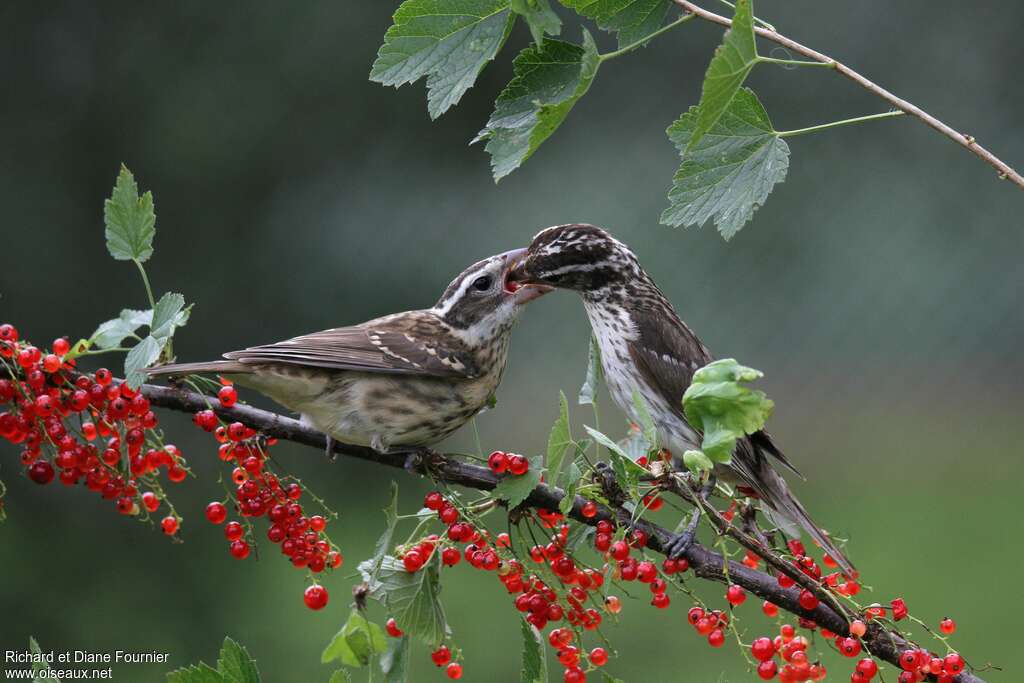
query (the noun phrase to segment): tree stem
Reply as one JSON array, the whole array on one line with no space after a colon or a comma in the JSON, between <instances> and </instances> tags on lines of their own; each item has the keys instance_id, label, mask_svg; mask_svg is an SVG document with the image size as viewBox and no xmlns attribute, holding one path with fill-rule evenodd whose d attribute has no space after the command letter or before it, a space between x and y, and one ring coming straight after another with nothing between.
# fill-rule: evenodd
<instances>
[{"instance_id":1,"label":"tree stem","mask_svg":"<svg viewBox=\"0 0 1024 683\"><path fill-rule=\"evenodd\" d=\"M826 62L802 60L798 60L782 59L762 56L758 56L756 60L759 63L766 63L787 66L791 66L806 67L804 66L833 68L835 63L830 61Z\"/></svg>"},{"instance_id":2,"label":"tree stem","mask_svg":"<svg viewBox=\"0 0 1024 683\"><path fill-rule=\"evenodd\" d=\"M824 54L803 45L775 31L755 26L754 32L758 35L817 62L831 63L835 71L875 95L888 102L898 109L918 119L966 149L996 169L999 178L1009 180L1020 188L1024 190L1024 179L1022 175L977 142L973 136L961 133L918 107L888 91L852 69ZM706 21L729 27L733 24L731 20L707 10L688 0L673 0L674 3L693 15Z\"/></svg>"},{"instance_id":3,"label":"tree stem","mask_svg":"<svg viewBox=\"0 0 1024 683\"><path fill-rule=\"evenodd\" d=\"M897 117L905 115L905 112L898 110L840 120L804 128L786 131L776 131L777 137L784 138L797 136L843 126L875 120L891 118Z\"/></svg>"}]
</instances>

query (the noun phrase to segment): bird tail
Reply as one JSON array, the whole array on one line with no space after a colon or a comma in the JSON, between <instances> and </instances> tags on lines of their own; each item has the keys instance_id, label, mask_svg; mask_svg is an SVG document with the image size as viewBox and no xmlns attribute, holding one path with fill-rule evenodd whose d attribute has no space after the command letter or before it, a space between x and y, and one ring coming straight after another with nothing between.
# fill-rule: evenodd
<instances>
[{"instance_id":1,"label":"bird tail","mask_svg":"<svg viewBox=\"0 0 1024 683\"><path fill-rule=\"evenodd\" d=\"M145 371L152 377L172 375L179 376L191 374L201 374L205 373L228 374L245 373L250 372L251 368L238 361L220 360L206 362L171 364L150 368Z\"/></svg>"},{"instance_id":2,"label":"bird tail","mask_svg":"<svg viewBox=\"0 0 1024 683\"><path fill-rule=\"evenodd\" d=\"M759 492L763 502L776 513L797 524L805 530L813 539L820 546L836 561L843 573L849 576L856 576L856 571L850 560L833 542L825 531L815 524L804 507L791 492L786 482L767 462L761 469Z\"/></svg>"}]
</instances>

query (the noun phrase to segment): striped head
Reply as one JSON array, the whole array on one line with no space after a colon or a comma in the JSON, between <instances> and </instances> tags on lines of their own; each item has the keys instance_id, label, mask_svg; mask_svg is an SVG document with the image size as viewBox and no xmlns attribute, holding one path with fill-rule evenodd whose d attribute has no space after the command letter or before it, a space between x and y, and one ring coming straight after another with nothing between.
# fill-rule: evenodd
<instances>
[{"instance_id":1,"label":"striped head","mask_svg":"<svg viewBox=\"0 0 1024 683\"><path fill-rule=\"evenodd\" d=\"M508 331L525 304L549 292L552 288L544 285L523 285L508 278L511 267L525 255L526 249L518 249L486 258L468 267L451 282L440 299L431 310L469 342L487 339Z\"/></svg>"},{"instance_id":2,"label":"striped head","mask_svg":"<svg viewBox=\"0 0 1024 683\"><path fill-rule=\"evenodd\" d=\"M524 258L517 263L509 277L514 281L526 285L544 285L577 291L586 297L600 297L603 292L624 287L628 282L642 276L643 272L633 252L603 229L589 224L567 224L547 228L536 235L527 250Z\"/></svg>"}]
</instances>

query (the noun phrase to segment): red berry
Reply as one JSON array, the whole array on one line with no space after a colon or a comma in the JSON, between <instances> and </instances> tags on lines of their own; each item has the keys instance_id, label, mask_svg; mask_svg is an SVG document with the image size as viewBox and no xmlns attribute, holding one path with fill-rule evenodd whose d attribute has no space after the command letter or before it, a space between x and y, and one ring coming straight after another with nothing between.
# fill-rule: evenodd
<instances>
[{"instance_id":1,"label":"red berry","mask_svg":"<svg viewBox=\"0 0 1024 683\"><path fill-rule=\"evenodd\" d=\"M956 624L954 620L947 617L941 621L939 626L941 631L945 634L951 634L955 632L956 628Z\"/></svg>"},{"instance_id":2,"label":"red berry","mask_svg":"<svg viewBox=\"0 0 1024 683\"><path fill-rule=\"evenodd\" d=\"M754 658L760 661L766 661L772 658L775 654L774 645L771 639L766 637L761 637L754 640L751 646L751 651Z\"/></svg>"},{"instance_id":3,"label":"red berry","mask_svg":"<svg viewBox=\"0 0 1024 683\"><path fill-rule=\"evenodd\" d=\"M583 505L580 511L582 516L586 518L592 518L597 515L598 509L597 504L593 501L587 500Z\"/></svg>"},{"instance_id":4,"label":"red berry","mask_svg":"<svg viewBox=\"0 0 1024 683\"><path fill-rule=\"evenodd\" d=\"M404 633L397 625L396 620L392 617L387 620L385 625L387 633L391 636L397 638L402 637Z\"/></svg>"},{"instance_id":5,"label":"red berry","mask_svg":"<svg viewBox=\"0 0 1024 683\"><path fill-rule=\"evenodd\" d=\"M764 601L762 608L763 613L767 616L773 618L778 615L778 607L769 601Z\"/></svg>"},{"instance_id":6,"label":"red berry","mask_svg":"<svg viewBox=\"0 0 1024 683\"><path fill-rule=\"evenodd\" d=\"M522 455L513 454L513 455L508 456L508 472L513 475L520 476L526 473L529 468L529 461Z\"/></svg>"},{"instance_id":7,"label":"red berry","mask_svg":"<svg viewBox=\"0 0 1024 683\"><path fill-rule=\"evenodd\" d=\"M820 601L811 591L805 589L801 591L798 600L800 606L806 610L814 610L819 605Z\"/></svg>"},{"instance_id":8,"label":"red berry","mask_svg":"<svg viewBox=\"0 0 1024 683\"><path fill-rule=\"evenodd\" d=\"M426 559L416 550L411 550L403 555L402 560L405 570L410 573L414 573L422 567Z\"/></svg>"},{"instance_id":9,"label":"red berry","mask_svg":"<svg viewBox=\"0 0 1024 683\"><path fill-rule=\"evenodd\" d=\"M457 549L448 547L444 549L441 555L442 563L446 566L452 566L458 563L461 559L461 555Z\"/></svg>"},{"instance_id":10,"label":"red berry","mask_svg":"<svg viewBox=\"0 0 1024 683\"><path fill-rule=\"evenodd\" d=\"M167 516L161 520L161 525L163 532L167 535L174 535L178 529L179 523L177 519L173 516Z\"/></svg>"},{"instance_id":11,"label":"red berry","mask_svg":"<svg viewBox=\"0 0 1024 683\"><path fill-rule=\"evenodd\" d=\"M628 544L622 540L612 543L609 551L612 557L616 560L622 561L628 557L630 550Z\"/></svg>"},{"instance_id":12,"label":"red berry","mask_svg":"<svg viewBox=\"0 0 1024 683\"><path fill-rule=\"evenodd\" d=\"M863 637L867 630L867 626L862 620L856 619L851 622L849 629L851 636L858 637Z\"/></svg>"},{"instance_id":13,"label":"red berry","mask_svg":"<svg viewBox=\"0 0 1024 683\"><path fill-rule=\"evenodd\" d=\"M306 588L304 592L304 603L308 608L316 611L321 609L327 605L329 600L329 595L327 589L320 585L313 585Z\"/></svg>"},{"instance_id":14,"label":"red berry","mask_svg":"<svg viewBox=\"0 0 1024 683\"><path fill-rule=\"evenodd\" d=\"M95 381L101 386L106 386L110 384L113 378L112 372L105 368L99 368L94 375Z\"/></svg>"},{"instance_id":15,"label":"red berry","mask_svg":"<svg viewBox=\"0 0 1024 683\"><path fill-rule=\"evenodd\" d=\"M49 484L55 476L55 472L51 464L45 460L37 460L28 468L28 475L31 480L37 484L42 485Z\"/></svg>"},{"instance_id":16,"label":"red berry","mask_svg":"<svg viewBox=\"0 0 1024 683\"><path fill-rule=\"evenodd\" d=\"M957 653L951 653L944 658L943 663L943 668L944 672L952 675L956 675L963 671L965 664L963 658Z\"/></svg>"},{"instance_id":17,"label":"red berry","mask_svg":"<svg viewBox=\"0 0 1024 683\"><path fill-rule=\"evenodd\" d=\"M449 679L460 679L463 674L463 668L461 664L457 663L450 663L446 669L446 674Z\"/></svg>"},{"instance_id":18,"label":"red berry","mask_svg":"<svg viewBox=\"0 0 1024 683\"><path fill-rule=\"evenodd\" d=\"M746 599L746 594L740 586L733 584L728 587L726 595L726 599L732 606L737 606L743 603Z\"/></svg>"},{"instance_id":19,"label":"red berry","mask_svg":"<svg viewBox=\"0 0 1024 683\"><path fill-rule=\"evenodd\" d=\"M445 503L443 495L439 491L434 491L427 494L424 499L424 507L431 510L437 511L442 509Z\"/></svg>"},{"instance_id":20,"label":"red berry","mask_svg":"<svg viewBox=\"0 0 1024 683\"><path fill-rule=\"evenodd\" d=\"M246 541L242 540L231 541L229 548L230 554L235 558L240 560L245 559L250 555L250 546Z\"/></svg>"},{"instance_id":21,"label":"red berry","mask_svg":"<svg viewBox=\"0 0 1024 683\"><path fill-rule=\"evenodd\" d=\"M688 621L692 626L696 626L699 621L705 617L705 611L700 607L695 606L691 608L688 612L687 617Z\"/></svg>"},{"instance_id":22,"label":"red berry","mask_svg":"<svg viewBox=\"0 0 1024 683\"><path fill-rule=\"evenodd\" d=\"M901 620L908 615L908 610L904 600L901 598L897 598L891 601L891 606L893 614L893 619L897 621Z\"/></svg>"},{"instance_id":23,"label":"red berry","mask_svg":"<svg viewBox=\"0 0 1024 683\"><path fill-rule=\"evenodd\" d=\"M223 386L218 392L218 398L221 405L226 408L232 408L237 402L237 392L233 386Z\"/></svg>"},{"instance_id":24,"label":"red berry","mask_svg":"<svg viewBox=\"0 0 1024 683\"><path fill-rule=\"evenodd\" d=\"M775 661L770 659L771 660L761 661L757 668L757 675L763 680L771 680L776 677L777 669L777 665Z\"/></svg>"},{"instance_id":25,"label":"red berry","mask_svg":"<svg viewBox=\"0 0 1024 683\"><path fill-rule=\"evenodd\" d=\"M240 540L244 533L244 530L240 522L233 521L226 524L224 529L225 537L230 541Z\"/></svg>"},{"instance_id":26,"label":"red berry","mask_svg":"<svg viewBox=\"0 0 1024 683\"><path fill-rule=\"evenodd\" d=\"M160 506L160 501L157 495L150 491L148 491L142 494L142 501L145 508L150 512L154 512Z\"/></svg>"},{"instance_id":27,"label":"red berry","mask_svg":"<svg viewBox=\"0 0 1024 683\"><path fill-rule=\"evenodd\" d=\"M488 467L496 474L504 473L508 469L509 460L507 454L501 451L493 451L488 458Z\"/></svg>"},{"instance_id":28,"label":"red berry","mask_svg":"<svg viewBox=\"0 0 1024 683\"><path fill-rule=\"evenodd\" d=\"M724 644L725 636L722 629L716 628L709 633L707 639L710 646L716 648L720 647Z\"/></svg>"},{"instance_id":29,"label":"red berry","mask_svg":"<svg viewBox=\"0 0 1024 683\"><path fill-rule=\"evenodd\" d=\"M227 514L227 509L221 502L210 502L205 511L206 517L212 524L220 524L225 521Z\"/></svg>"},{"instance_id":30,"label":"red berry","mask_svg":"<svg viewBox=\"0 0 1024 683\"><path fill-rule=\"evenodd\" d=\"M858 662L855 671L861 675L864 680L869 680L875 676L878 670L877 664L871 657L865 657Z\"/></svg>"},{"instance_id":31,"label":"red berry","mask_svg":"<svg viewBox=\"0 0 1024 683\"><path fill-rule=\"evenodd\" d=\"M589 661L595 666L602 666L607 663L609 657L607 651L602 647L594 647L589 654Z\"/></svg>"},{"instance_id":32,"label":"red berry","mask_svg":"<svg viewBox=\"0 0 1024 683\"><path fill-rule=\"evenodd\" d=\"M656 593L652 599L651 604L658 609L665 609L669 607L670 603L670 598L667 593L661 592L663 593Z\"/></svg>"},{"instance_id":33,"label":"red berry","mask_svg":"<svg viewBox=\"0 0 1024 683\"><path fill-rule=\"evenodd\" d=\"M431 658L435 665L439 667L443 666L450 662L451 658L451 653L448 647L442 644L438 649L431 653Z\"/></svg>"},{"instance_id":34,"label":"red berry","mask_svg":"<svg viewBox=\"0 0 1024 683\"><path fill-rule=\"evenodd\" d=\"M854 638L847 638L837 637L836 644L841 654L847 657L854 657L860 654L861 650L861 645L860 641Z\"/></svg>"}]
</instances>

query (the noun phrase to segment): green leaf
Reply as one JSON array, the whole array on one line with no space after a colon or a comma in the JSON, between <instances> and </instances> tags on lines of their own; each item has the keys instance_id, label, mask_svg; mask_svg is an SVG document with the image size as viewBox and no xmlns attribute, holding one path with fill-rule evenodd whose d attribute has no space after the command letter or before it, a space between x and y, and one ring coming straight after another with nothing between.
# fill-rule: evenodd
<instances>
[{"instance_id":1,"label":"green leaf","mask_svg":"<svg viewBox=\"0 0 1024 683\"><path fill-rule=\"evenodd\" d=\"M513 11L524 18L528 25L535 43L541 44L545 34L555 36L560 33L562 23L560 18L551 8L548 0L511 0L510 6Z\"/></svg>"},{"instance_id":2,"label":"green leaf","mask_svg":"<svg viewBox=\"0 0 1024 683\"><path fill-rule=\"evenodd\" d=\"M602 670L601 672L606 683L625 683L623 680L615 677Z\"/></svg>"},{"instance_id":3,"label":"green leaf","mask_svg":"<svg viewBox=\"0 0 1024 683\"><path fill-rule=\"evenodd\" d=\"M751 90L743 88L737 94L724 114L696 146L690 145L691 135L697 120L697 109L692 108L668 128L668 136L680 151L682 162L673 179L673 186L669 193L670 206L662 214L661 223L672 226L701 225L711 218L725 239L731 238L764 202L776 184L785 180L789 163L789 148L786 142L777 136L763 107Z\"/></svg>"},{"instance_id":4,"label":"green leaf","mask_svg":"<svg viewBox=\"0 0 1024 683\"><path fill-rule=\"evenodd\" d=\"M547 683L548 679L547 670L547 665L541 633L533 626L522 620L521 625L523 640L523 647L521 677L521 683Z\"/></svg>"},{"instance_id":5,"label":"green leaf","mask_svg":"<svg viewBox=\"0 0 1024 683\"><path fill-rule=\"evenodd\" d=\"M141 310L123 309L118 318L109 320L101 324L89 339L89 343L102 349L116 348L127 338L135 333L141 326L152 326L153 318L153 310ZM173 328L182 327L186 325L190 316L191 306L177 312L173 319ZM161 309L161 304L168 306L177 300L168 300L168 297L181 297L181 295L165 294L157 304L157 309ZM160 326L164 325L167 321L161 321ZM185 300L181 298L182 306Z\"/></svg>"},{"instance_id":6,"label":"green leaf","mask_svg":"<svg viewBox=\"0 0 1024 683\"><path fill-rule=\"evenodd\" d=\"M457 103L474 82L488 61L493 59L504 43L515 20L507 0L405 0L393 16L393 25L388 29L370 73L370 80L388 86L399 87L427 75L428 113L434 120Z\"/></svg>"},{"instance_id":7,"label":"green leaf","mask_svg":"<svg viewBox=\"0 0 1024 683\"><path fill-rule=\"evenodd\" d=\"M649 473L639 466L620 446L607 436L593 428L584 426L588 433L595 441L604 446L610 451L613 472L619 486L633 497L637 496L640 477Z\"/></svg>"},{"instance_id":8,"label":"green leaf","mask_svg":"<svg viewBox=\"0 0 1024 683\"><path fill-rule=\"evenodd\" d=\"M192 665L172 671L166 674L167 683L225 683L225 678L221 673L201 661L198 665Z\"/></svg>"},{"instance_id":9,"label":"green leaf","mask_svg":"<svg viewBox=\"0 0 1024 683\"><path fill-rule=\"evenodd\" d=\"M337 669L332 675L328 682L329 683L352 683L352 679L348 670L344 669Z\"/></svg>"},{"instance_id":10,"label":"green leaf","mask_svg":"<svg viewBox=\"0 0 1024 683\"><path fill-rule=\"evenodd\" d=\"M582 472L575 462L572 462L567 469L566 478L567 483L565 489L565 494L559 505L559 511L564 515L568 515L574 504L579 482L582 476Z\"/></svg>"},{"instance_id":11,"label":"green leaf","mask_svg":"<svg viewBox=\"0 0 1024 683\"><path fill-rule=\"evenodd\" d=\"M391 496L387 507L383 509L386 519L386 529L376 542L374 555L365 580L372 586L377 583L377 578L382 561L390 549L394 532L398 521L398 484L392 480L391 485Z\"/></svg>"},{"instance_id":12,"label":"green leaf","mask_svg":"<svg viewBox=\"0 0 1024 683\"><path fill-rule=\"evenodd\" d=\"M181 294L168 292L163 295L156 303L151 316L151 335L159 340L165 340L173 336L176 327L185 323L180 320L187 321L188 313L184 311L185 301Z\"/></svg>"},{"instance_id":13,"label":"green leaf","mask_svg":"<svg viewBox=\"0 0 1024 683\"><path fill-rule=\"evenodd\" d=\"M223 676L225 683L260 683L261 679L255 663L245 648L229 637L225 637L218 661L218 669Z\"/></svg>"},{"instance_id":14,"label":"green leaf","mask_svg":"<svg viewBox=\"0 0 1024 683\"><path fill-rule=\"evenodd\" d=\"M618 43L620 47L632 44L643 39L661 27L672 4L671 0L560 0L561 4L575 11L579 14L595 21L602 30L618 33Z\"/></svg>"},{"instance_id":15,"label":"green leaf","mask_svg":"<svg viewBox=\"0 0 1024 683\"><path fill-rule=\"evenodd\" d=\"M44 661L34 661L32 665L33 681L37 681L40 683L46 683L52 681L56 681L56 683L60 683L60 679L49 674L42 676L35 676L38 674L51 671L49 664ZM30 652L33 654L42 654L43 651L34 637L30 635Z\"/></svg>"},{"instance_id":16,"label":"green leaf","mask_svg":"<svg viewBox=\"0 0 1024 683\"><path fill-rule=\"evenodd\" d=\"M632 392L632 400L641 429L641 433L644 439L649 445L649 449L657 447L658 440L657 435L657 430L650 413L647 402L635 387Z\"/></svg>"},{"instance_id":17,"label":"green leaf","mask_svg":"<svg viewBox=\"0 0 1024 683\"><path fill-rule=\"evenodd\" d=\"M408 665L409 639L407 635L399 638L389 638L387 650L379 656L381 669L385 676L385 683L406 683L408 676Z\"/></svg>"},{"instance_id":18,"label":"green leaf","mask_svg":"<svg viewBox=\"0 0 1024 683\"><path fill-rule=\"evenodd\" d=\"M128 386L133 389L137 389L144 383L147 376L144 370L155 362L159 357L165 341L161 342L152 336L147 336L144 340L132 348L128 353L125 360L125 375Z\"/></svg>"},{"instance_id":19,"label":"green leaf","mask_svg":"<svg viewBox=\"0 0 1024 683\"><path fill-rule=\"evenodd\" d=\"M697 371L683 398L684 411L689 423L703 432L701 451L714 462L729 464L737 439L762 429L772 411L774 403L761 391L749 389L740 383L754 381L763 375L759 371L739 365L734 359L724 359L713 362Z\"/></svg>"},{"instance_id":20,"label":"green leaf","mask_svg":"<svg viewBox=\"0 0 1024 683\"><path fill-rule=\"evenodd\" d=\"M494 496L507 502L510 509L514 508L522 503L539 483L542 475L543 467L541 458L530 458L530 467L526 473L518 476L506 473L493 491Z\"/></svg>"},{"instance_id":21,"label":"green leaf","mask_svg":"<svg viewBox=\"0 0 1024 683\"><path fill-rule=\"evenodd\" d=\"M603 371L601 366L600 349L596 339L592 334L590 341L588 355L588 366L585 380L580 390L578 398L578 403L582 405L586 404L595 405L595 398L598 388L598 384L601 380Z\"/></svg>"},{"instance_id":22,"label":"green leaf","mask_svg":"<svg viewBox=\"0 0 1024 683\"><path fill-rule=\"evenodd\" d=\"M377 584L371 587L371 595L385 606L398 625L406 634L420 638L423 642L435 646L444 638L447 632L447 624L443 608L439 600L440 583L439 578L440 553L434 553L426 565L414 574L406 571L401 561L392 556L385 556L381 564Z\"/></svg>"},{"instance_id":23,"label":"green leaf","mask_svg":"<svg viewBox=\"0 0 1024 683\"><path fill-rule=\"evenodd\" d=\"M574 524L570 531L566 541L565 549L570 552L574 551L587 544L596 532L596 528L586 524Z\"/></svg>"},{"instance_id":24,"label":"green leaf","mask_svg":"<svg viewBox=\"0 0 1024 683\"><path fill-rule=\"evenodd\" d=\"M564 456L568 448L573 445L569 423L568 404L564 392L560 391L559 402L559 415L551 429L549 435L546 459L549 479L552 484L557 484Z\"/></svg>"},{"instance_id":25,"label":"green leaf","mask_svg":"<svg viewBox=\"0 0 1024 683\"><path fill-rule=\"evenodd\" d=\"M713 468L714 464L701 450L686 450L683 455L683 460L684 464L689 470L695 474L699 474L703 472L710 472Z\"/></svg>"},{"instance_id":26,"label":"green leaf","mask_svg":"<svg viewBox=\"0 0 1024 683\"><path fill-rule=\"evenodd\" d=\"M487 140L485 149L491 156L492 173L496 181L506 176L527 160L564 120L575 104L588 90L596 75L600 62L600 57L591 35L584 29L582 46L562 41L547 39L540 45L532 45L521 52L513 61L514 77L497 99L494 110L486 126L472 142Z\"/></svg>"},{"instance_id":27,"label":"green leaf","mask_svg":"<svg viewBox=\"0 0 1024 683\"><path fill-rule=\"evenodd\" d=\"M737 0L731 28L725 33L722 44L716 49L705 75L697 116L689 144L692 149L705 134L709 132L725 112L756 62L757 56L755 36L753 28L753 15L752 0Z\"/></svg>"},{"instance_id":28,"label":"green leaf","mask_svg":"<svg viewBox=\"0 0 1024 683\"><path fill-rule=\"evenodd\" d=\"M386 651L387 647L387 640L380 626L367 620L359 610L353 608L347 621L324 650L321 656L321 663L328 663L338 659L345 666L360 668L368 665L373 657Z\"/></svg>"},{"instance_id":29,"label":"green leaf","mask_svg":"<svg viewBox=\"0 0 1024 683\"><path fill-rule=\"evenodd\" d=\"M137 185L131 172L123 164L110 199L106 200L104 206L104 215L106 244L109 252L114 259L145 262L153 253L152 243L155 233L155 217L153 200L151 192L147 192L140 198Z\"/></svg>"}]
</instances>

